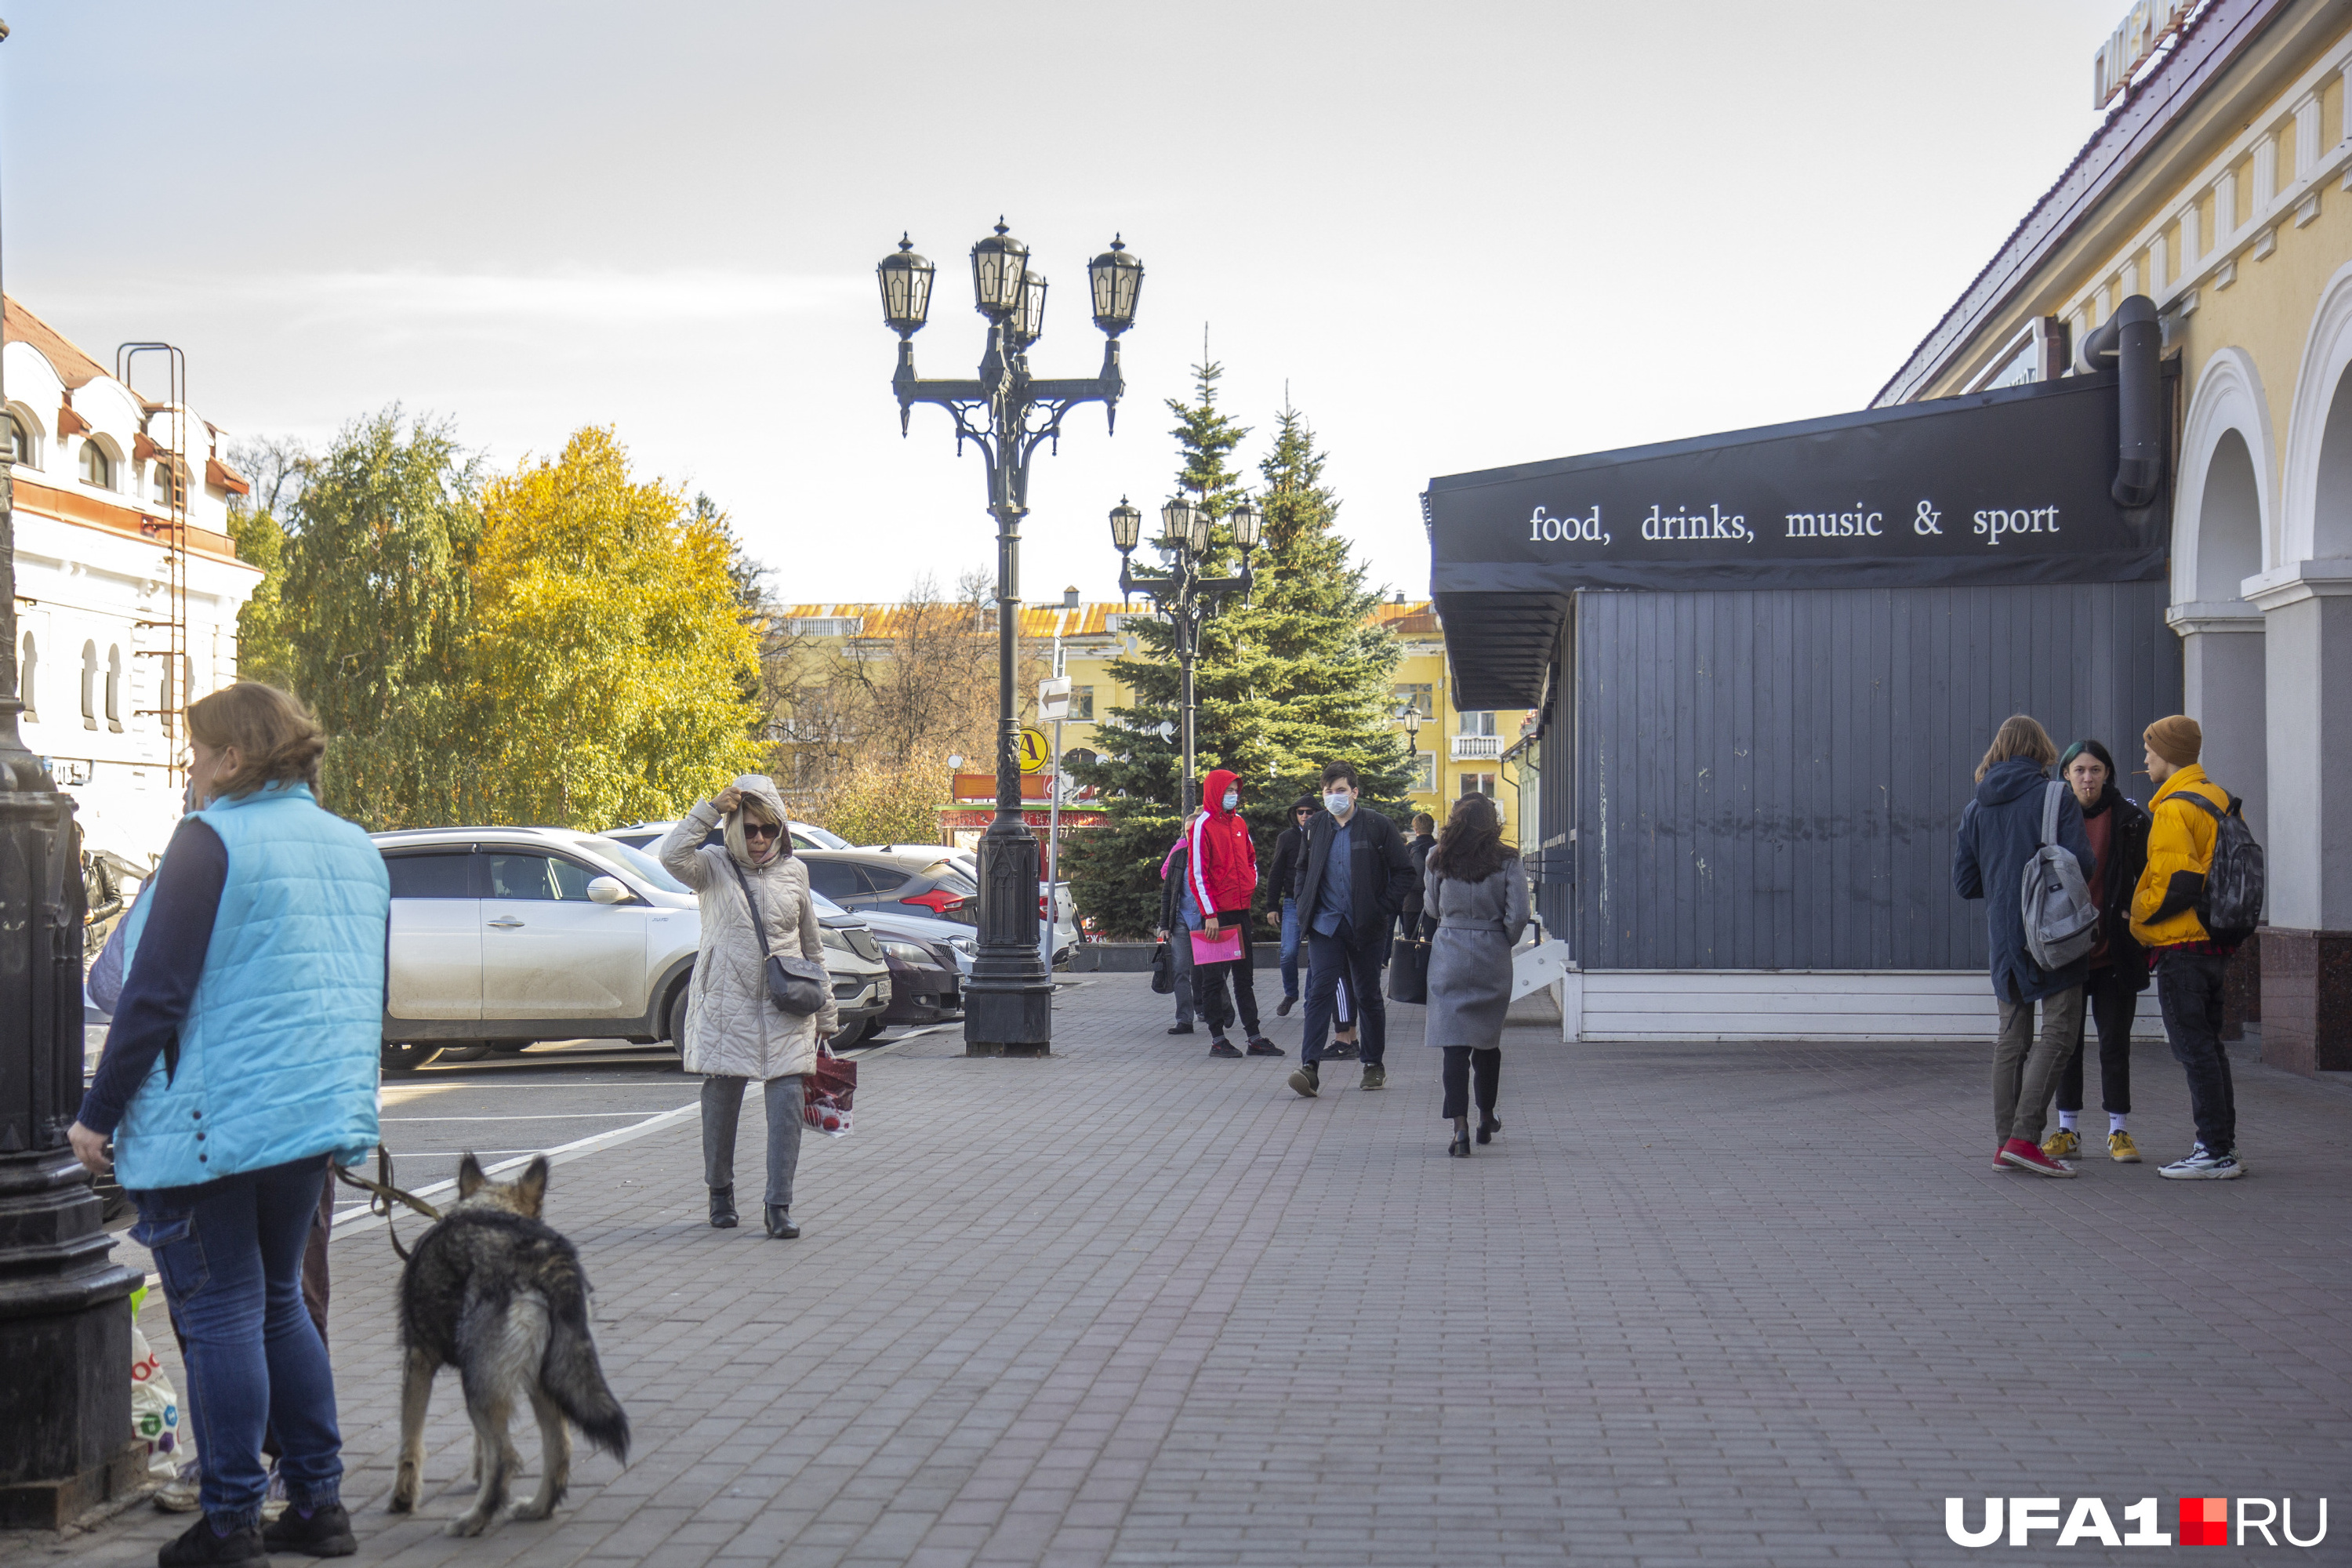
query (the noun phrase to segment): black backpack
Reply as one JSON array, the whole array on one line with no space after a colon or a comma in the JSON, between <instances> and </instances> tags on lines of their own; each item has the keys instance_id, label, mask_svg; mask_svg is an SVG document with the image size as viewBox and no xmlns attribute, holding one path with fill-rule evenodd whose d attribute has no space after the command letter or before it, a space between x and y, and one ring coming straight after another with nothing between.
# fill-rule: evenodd
<instances>
[{"instance_id":1,"label":"black backpack","mask_svg":"<svg viewBox=\"0 0 2352 1568\"><path fill-rule=\"evenodd\" d=\"M2183 789L2175 798L2189 801L2216 819L2217 826L2212 853L2196 912L2210 935L2217 940L2241 940L2254 930L2261 918L2265 891L2265 855L2242 818L2241 798L2231 796L2226 813L2194 791Z\"/></svg>"}]
</instances>

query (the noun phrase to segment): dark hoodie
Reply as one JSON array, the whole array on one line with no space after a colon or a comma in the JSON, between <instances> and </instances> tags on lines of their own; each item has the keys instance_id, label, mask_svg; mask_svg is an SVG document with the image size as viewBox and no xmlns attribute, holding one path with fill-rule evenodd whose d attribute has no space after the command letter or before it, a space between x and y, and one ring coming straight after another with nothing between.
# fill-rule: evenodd
<instances>
[{"instance_id":1,"label":"dark hoodie","mask_svg":"<svg viewBox=\"0 0 2352 1568\"><path fill-rule=\"evenodd\" d=\"M1996 995L2010 1002L2032 1001L2084 984L2088 975L2088 955L2053 972L2040 968L2026 943L2022 915L2023 868L2039 847L2044 791L2052 782L2039 763L2018 757L1995 765L1977 786L1975 796L1963 810L1956 835L1953 876L1955 890L1963 899L1986 900L1990 971ZM2095 869L2095 859L2078 804L2063 785L2056 841L2080 860L2086 883Z\"/></svg>"},{"instance_id":2,"label":"dark hoodie","mask_svg":"<svg viewBox=\"0 0 2352 1568\"><path fill-rule=\"evenodd\" d=\"M1291 898L1300 858L1305 847L1305 833L1297 819L1298 810L1303 807L1310 811L1320 810L1320 801L1314 795L1303 795L1293 803L1286 817L1286 826L1277 837L1265 884L1269 907L1278 909L1282 900Z\"/></svg>"}]
</instances>

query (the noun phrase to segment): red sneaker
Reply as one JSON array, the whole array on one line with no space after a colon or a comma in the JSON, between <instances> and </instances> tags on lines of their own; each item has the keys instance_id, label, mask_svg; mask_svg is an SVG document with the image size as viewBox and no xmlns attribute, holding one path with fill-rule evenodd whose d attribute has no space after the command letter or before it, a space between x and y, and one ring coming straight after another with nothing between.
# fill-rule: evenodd
<instances>
[{"instance_id":1,"label":"red sneaker","mask_svg":"<svg viewBox=\"0 0 2352 1568\"><path fill-rule=\"evenodd\" d=\"M2001 1162L2044 1176L2056 1177L2073 1177L2077 1173L2074 1166L2045 1155L2038 1145L2027 1140L2011 1138L2002 1147L2000 1156Z\"/></svg>"}]
</instances>

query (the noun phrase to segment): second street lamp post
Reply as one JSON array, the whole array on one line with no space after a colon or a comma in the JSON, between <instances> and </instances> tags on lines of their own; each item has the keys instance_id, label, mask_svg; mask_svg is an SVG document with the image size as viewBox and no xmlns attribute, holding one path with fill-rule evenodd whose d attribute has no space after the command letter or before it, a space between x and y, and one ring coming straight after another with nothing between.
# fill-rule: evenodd
<instances>
[{"instance_id":1,"label":"second street lamp post","mask_svg":"<svg viewBox=\"0 0 2352 1568\"><path fill-rule=\"evenodd\" d=\"M1179 813L1188 818L1195 806L1195 707L1194 669L1202 626L1234 593L1246 596L1255 583L1249 561L1260 537L1261 517L1255 506L1244 499L1226 519L1234 542L1243 552L1243 570L1237 577L1207 577L1202 568L1213 546L1213 520L1205 509L1180 496L1161 508L1163 531L1155 547L1168 563L1164 569L1135 569L1130 557L1140 532L1141 514L1124 500L1109 515L1113 542L1122 556L1120 584L1124 595L1146 594L1172 628L1180 668L1181 773Z\"/></svg>"},{"instance_id":2,"label":"second street lamp post","mask_svg":"<svg viewBox=\"0 0 2352 1568\"><path fill-rule=\"evenodd\" d=\"M1014 689L1019 605L1019 521L1025 513L1030 459L1039 443L1057 442L1065 416L1080 404L1102 402L1115 429L1116 405L1124 389L1118 338L1132 324L1143 268L1118 238L1087 267L1094 321L1108 339L1100 370L1095 378L1051 380L1032 377L1025 352L1042 336L1047 281L1027 266L1029 250L1000 224L971 250L976 308L989 322L987 346L974 380L925 379L916 374L910 339L926 322L936 268L913 251L909 238L877 267L887 324L901 338L894 383L905 434L916 403L940 405L954 419L959 453L969 440L985 459L988 510L996 521L998 546L999 721L996 815L980 843L981 912L979 951L966 991L965 1034L967 1055L1043 1055L1050 1053L1052 976L1038 951L1039 844L1024 821Z\"/></svg>"}]
</instances>

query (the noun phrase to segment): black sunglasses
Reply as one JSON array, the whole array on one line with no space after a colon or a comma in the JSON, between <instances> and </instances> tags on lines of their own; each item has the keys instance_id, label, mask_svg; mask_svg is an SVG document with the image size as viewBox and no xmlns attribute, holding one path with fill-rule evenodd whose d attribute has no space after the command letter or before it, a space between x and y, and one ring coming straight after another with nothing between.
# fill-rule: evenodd
<instances>
[{"instance_id":1,"label":"black sunglasses","mask_svg":"<svg viewBox=\"0 0 2352 1568\"><path fill-rule=\"evenodd\" d=\"M781 826L773 824L763 824L747 821L742 826L746 837L772 838L778 837L782 831Z\"/></svg>"}]
</instances>

